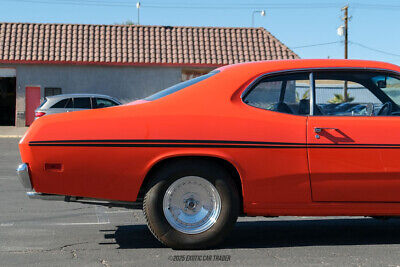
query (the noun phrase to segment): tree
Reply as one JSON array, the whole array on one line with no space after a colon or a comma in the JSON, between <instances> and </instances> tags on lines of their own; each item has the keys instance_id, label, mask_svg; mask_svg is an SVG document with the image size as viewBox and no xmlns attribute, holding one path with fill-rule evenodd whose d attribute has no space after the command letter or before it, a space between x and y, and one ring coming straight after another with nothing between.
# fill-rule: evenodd
<instances>
[{"instance_id":1,"label":"tree","mask_svg":"<svg viewBox=\"0 0 400 267\"><path fill-rule=\"evenodd\" d=\"M332 99L328 100L328 103L334 104L338 104L348 102L352 102L354 99L354 97L350 97L350 95L347 96L347 102L345 99L343 95L339 94L334 94L334 97Z\"/></svg>"},{"instance_id":2,"label":"tree","mask_svg":"<svg viewBox=\"0 0 400 267\"><path fill-rule=\"evenodd\" d=\"M296 98L296 102L300 102L298 101L305 99L309 99L309 92L311 91L307 90L303 93L303 94L301 98L300 97L299 93L296 91L295 94Z\"/></svg>"},{"instance_id":3,"label":"tree","mask_svg":"<svg viewBox=\"0 0 400 267\"><path fill-rule=\"evenodd\" d=\"M115 25L135 25L135 23L134 22L130 20L126 20L125 22L119 23L115 23Z\"/></svg>"}]
</instances>

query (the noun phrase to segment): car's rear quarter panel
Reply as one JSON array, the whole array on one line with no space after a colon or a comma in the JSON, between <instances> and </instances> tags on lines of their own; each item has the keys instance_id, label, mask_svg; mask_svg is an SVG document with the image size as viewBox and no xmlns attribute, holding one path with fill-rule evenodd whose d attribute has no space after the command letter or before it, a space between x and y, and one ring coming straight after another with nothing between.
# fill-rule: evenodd
<instances>
[{"instance_id":1,"label":"car's rear quarter panel","mask_svg":"<svg viewBox=\"0 0 400 267\"><path fill-rule=\"evenodd\" d=\"M113 108L103 114L92 115L97 111L86 111L66 115L75 117L61 120L55 115L39 120L29 135L29 140L24 140L20 147L25 151L23 161L29 163L36 192L89 197L127 201L135 201L142 182L149 170L158 162L167 158L185 156L204 156L221 158L231 163L238 171L242 180L245 207L267 202L274 203L310 202L310 196L306 152L305 148L269 148L183 147L124 147L66 146L29 146L29 141L50 140L130 140L138 139L157 140L206 140L280 142L305 143L305 117L294 117L289 115L274 113L270 116L265 116L265 111L237 103L232 103L228 111L221 108L217 114L210 109L193 112L191 108L178 114L174 111L160 112L160 109L152 109L153 103ZM44 163L63 163L63 171L49 171L44 169ZM147 109L152 110L151 115L147 114Z\"/></svg>"}]
</instances>

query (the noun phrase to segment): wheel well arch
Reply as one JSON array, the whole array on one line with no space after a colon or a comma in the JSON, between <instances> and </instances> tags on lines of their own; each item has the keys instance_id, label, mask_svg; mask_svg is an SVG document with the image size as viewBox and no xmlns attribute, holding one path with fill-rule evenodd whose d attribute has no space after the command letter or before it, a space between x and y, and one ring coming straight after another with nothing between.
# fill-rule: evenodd
<instances>
[{"instance_id":1,"label":"wheel well arch","mask_svg":"<svg viewBox=\"0 0 400 267\"><path fill-rule=\"evenodd\" d=\"M158 170L167 165L177 161L189 159L198 160L205 160L216 163L226 170L227 170L234 182L238 191L239 196L240 200L240 214L244 213L243 212L243 195L242 180L238 170L232 163L225 159L219 157L209 156L183 156L179 156L169 157L161 160L155 163L150 169L147 173L142 183L138 193L137 199L142 200L149 189L153 176Z\"/></svg>"}]
</instances>

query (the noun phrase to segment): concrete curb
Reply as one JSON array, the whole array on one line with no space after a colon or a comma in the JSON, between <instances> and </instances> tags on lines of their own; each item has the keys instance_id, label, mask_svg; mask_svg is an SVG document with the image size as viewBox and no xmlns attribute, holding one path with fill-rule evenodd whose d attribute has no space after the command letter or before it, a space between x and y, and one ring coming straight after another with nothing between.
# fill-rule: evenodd
<instances>
[{"instance_id":1,"label":"concrete curb","mask_svg":"<svg viewBox=\"0 0 400 267\"><path fill-rule=\"evenodd\" d=\"M24 127L6 126L0 126L0 138L22 138L28 129L28 127Z\"/></svg>"}]
</instances>

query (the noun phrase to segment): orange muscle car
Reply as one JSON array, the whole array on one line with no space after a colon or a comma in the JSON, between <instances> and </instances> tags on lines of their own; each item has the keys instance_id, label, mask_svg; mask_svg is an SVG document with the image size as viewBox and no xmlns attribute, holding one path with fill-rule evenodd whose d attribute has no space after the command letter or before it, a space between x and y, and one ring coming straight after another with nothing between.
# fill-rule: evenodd
<instances>
[{"instance_id":1,"label":"orange muscle car","mask_svg":"<svg viewBox=\"0 0 400 267\"><path fill-rule=\"evenodd\" d=\"M400 70L398 66L380 62L353 60L290 60L246 63L222 67L200 77L178 84L146 98L126 105L101 109L45 116L35 121L20 142L22 162L17 171L29 197L38 199L59 200L143 209L150 230L159 241L172 248L193 249L215 246L226 237L239 216L251 215L276 216L400 216Z\"/></svg>"}]
</instances>

